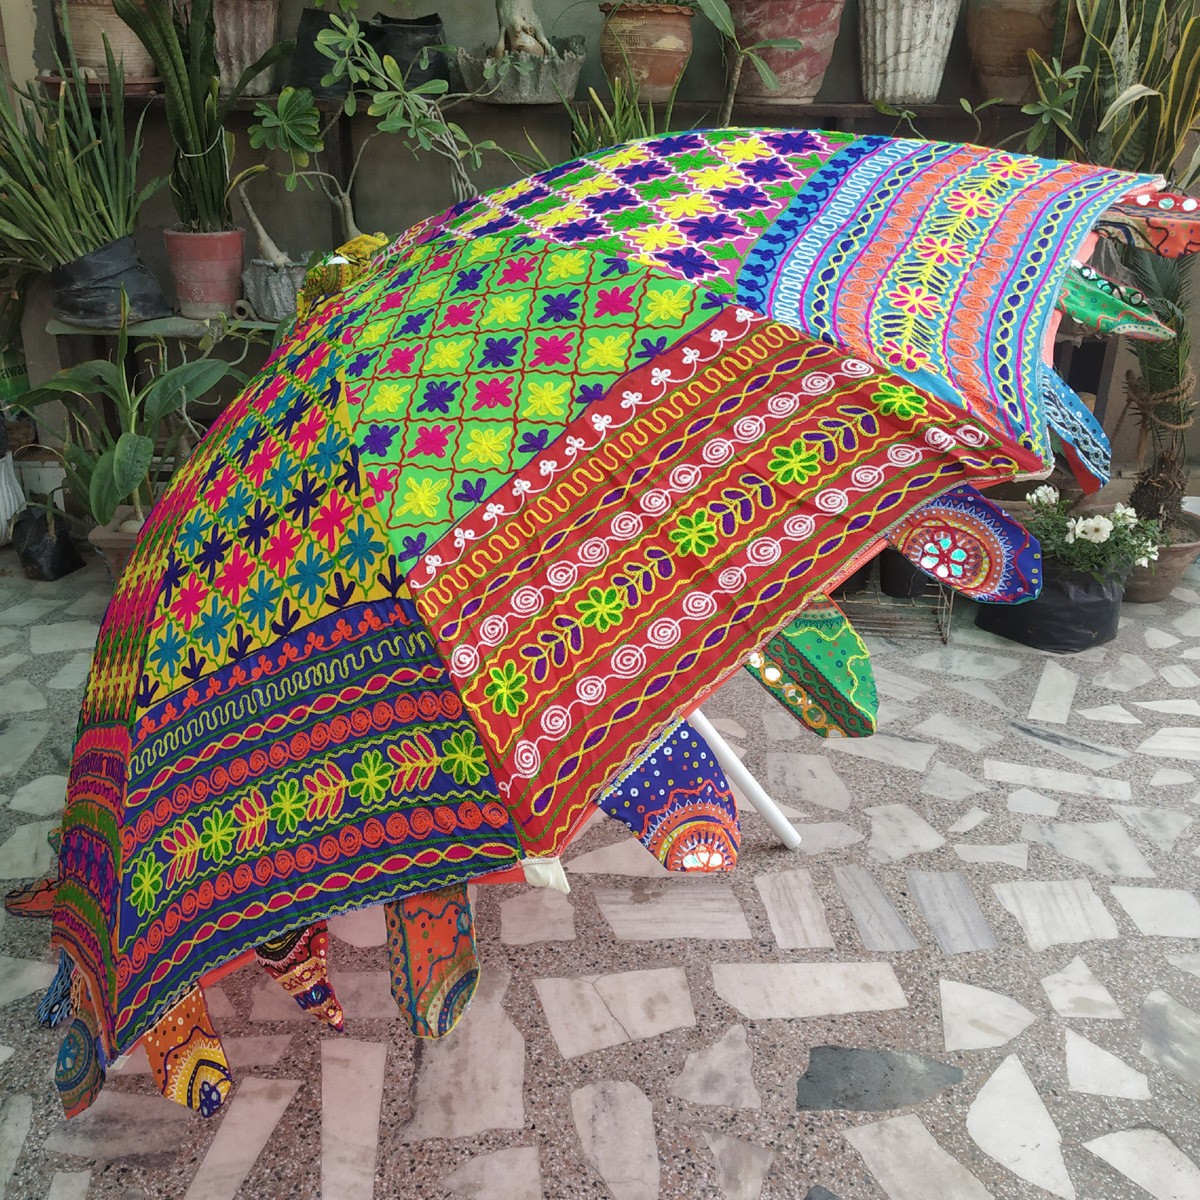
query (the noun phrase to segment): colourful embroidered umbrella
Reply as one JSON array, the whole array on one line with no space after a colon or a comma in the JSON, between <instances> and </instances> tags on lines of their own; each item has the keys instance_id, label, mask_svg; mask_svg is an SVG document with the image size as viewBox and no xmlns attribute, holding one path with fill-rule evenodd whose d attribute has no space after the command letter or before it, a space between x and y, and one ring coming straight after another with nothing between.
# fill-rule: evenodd
<instances>
[{"instance_id":1,"label":"colourful embroidered umbrella","mask_svg":"<svg viewBox=\"0 0 1200 1200\"><path fill-rule=\"evenodd\" d=\"M200 985L253 956L309 1011L339 1028L342 1014L328 977L326 917L369 904L386 904L394 994L415 1033L440 1037L461 1016L477 979L467 881L480 878L563 882L556 856L597 806L622 820L673 869L730 869L737 850L736 816L727 784L702 741L681 719L745 661L817 731L862 734L873 729L873 687L859 641L824 596L889 539L935 577L989 601L1036 593L1036 548L970 488L1049 469L1052 427L1066 439L1073 401L1061 387L1048 405L1041 351L1064 272L1102 211L1142 181L1115 172L951 146L821 133L723 130L632 143L567 164L424 223L350 277L370 247L350 247L336 294L322 300L318 274L295 329L177 473L148 520L102 626L71 770L54 923L75 1013L57 1073L68 1113L91 1103L107 1060L142 1040L164 1093L211 1113L231 1084Z\"/></svg>"}]
</instances>

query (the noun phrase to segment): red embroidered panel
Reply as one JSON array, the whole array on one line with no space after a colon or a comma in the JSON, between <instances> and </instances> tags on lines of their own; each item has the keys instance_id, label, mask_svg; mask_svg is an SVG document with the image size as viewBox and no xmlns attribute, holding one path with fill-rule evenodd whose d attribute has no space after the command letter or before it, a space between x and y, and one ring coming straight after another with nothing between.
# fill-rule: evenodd
<instances>
[{"instance_id":1,"label":"red embroidered panel","mask_svg":"<svg viewBox=\"0 0 1200 1200\"><path fill-rule=\"evenodd\" d=\"M987 483L1037 468L1037 458L943 402L852 357L744 309L731 307L648 366L630 373L492 498L449 532L407 577L422 619L434 635L477 727L527 852L555 854L591 800L670 723L691 709L818 593L852 571L892 526L923 501L967 480Z\"/></svg>"}]
</instances>

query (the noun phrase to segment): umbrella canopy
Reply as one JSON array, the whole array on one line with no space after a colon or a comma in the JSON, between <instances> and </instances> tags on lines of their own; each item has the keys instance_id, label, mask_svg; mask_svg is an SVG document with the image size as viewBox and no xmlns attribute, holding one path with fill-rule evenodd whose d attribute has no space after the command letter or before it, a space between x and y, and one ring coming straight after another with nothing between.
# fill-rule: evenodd
<instances>
[{"instance_id":1,"label":"umbrella canopy","mask_svg":"<svg viewBox=\"0 0 1200 1200\"><path fill-rule=\"evenodd\" d=\"M486 877L562 881L555 857L597 806L622 818L665 863L678 869L729 869L737 849L736 814L720 769L682 718L746 660L819 732L870 733L874 690L860 643L823 597L890 538L923 569L988 600L1036 594L1035 549L968 488L1048 471L1069 388L1047 405L1041 352L1065 269L1109 203L1145 182L1113 171L929 143L804 132L724 130L666 137L606 150L456 208L406 234L330 298L308 295L305 316L179 471L151 513L105 619L85 696L65 815L53 938L71 960L75 1023L58 1065L68 1112L94 1097L104 1060L143 1039L164 1092L211 1112L230 1081L198 984L252 954L309 1011L338 1027L342 1016L326 972L324 918L368 904L387 904L395 995L417 1034L444 1034L465 1008L477 975L466 881ZM821 638L839 650L836 670L813 651Z\"/></svg>"}]
</instances>

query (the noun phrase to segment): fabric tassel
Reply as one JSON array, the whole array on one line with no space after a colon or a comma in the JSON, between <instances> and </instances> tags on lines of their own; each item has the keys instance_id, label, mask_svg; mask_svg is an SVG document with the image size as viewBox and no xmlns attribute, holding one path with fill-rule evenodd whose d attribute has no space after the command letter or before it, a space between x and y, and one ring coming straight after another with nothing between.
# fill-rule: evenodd
<instances>
[{"instance_id":1,"label":"fabric tassel","mask_svg":"<svg viewBox=\"0 0 1200 1200\"><path fill-rule=\"evenodd\" d=\"M36 1013L37 1020L40 1026L53 1028L70 1019L73 1013L71 998L74 964L65 951L60 949L60 960L56 975L39 1004Z\"/></svg>"},{"instance_id":2,"label":"fabric tassel","mask_svg":"<svg viewBox=\"0 0 1200 1200\"><path fill-rule=\"evenodd\" d=\"M220 1039L213 1027L201 989L197 987L172 1008L142 1039L158 1089L166 1098L198 1111L204 1117L211 1117L227 1097L232 1085L229 1065Z\"/></svg>"},{"instance_id":3,"label":"fabric tassel","mask_svg":"<svg viewBox=\"0 0 1200 1200\"><path fill-rule=\"evenodd\" d=\"M392 991L400 1012L415 1036L434 1039L446 1036L466 1013L479 978L470 900L465 885L456 885L386 903L385 909Z\"/></svg>"},{"instance_id":4,"label":"fabric tassel","mask_svg":"<svg viewBox=\"0 0 1200 1200\"><path fill-rule=\"evenodd\" d=\"M325 922L321 921L259 944L255 952L257 960L297 1003L304 1010L340 1032L344 1027L344 1014L328 974L328 931Z\"/></svg>"},{"instance_id":5,"label":"fabric tassel","mask_svg":"<svg viewBox=\"0 0 1200 1200\"><path fill-rule=\"evenodd\" d=\"M60 1046L55 1067L55 1080L66 1117L70 1119L90 1107L100 1093L106 1078L104 1054L100 1043L98 1023L94 1014L87 985L80 972L73 972L69 1002L75 1015Z\"/></svg>"}]
</instances>

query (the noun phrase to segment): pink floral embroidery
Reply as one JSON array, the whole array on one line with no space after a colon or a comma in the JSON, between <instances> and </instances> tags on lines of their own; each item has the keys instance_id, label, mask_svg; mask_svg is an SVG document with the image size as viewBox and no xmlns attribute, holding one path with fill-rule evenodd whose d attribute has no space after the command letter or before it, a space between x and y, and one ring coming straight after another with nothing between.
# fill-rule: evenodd
<instances>
[{"instance_id":1,"label":"pink floral embroidery","mask_svg":"<svg viewBox=\"0 0 1200 1200\"><path fill-rule=\"evenodd\" d=\"M408 453L407 457L426 456L444 457L447 450L448 438L455 428L453 424L425 426L418 427L417 436L414 444Z\"/></svg>"},{"instance_id":2,"label":"pink floral embroidery","mask_svg":"<svg viewBox=\"0 0 1200 1200\"><path fill-rule=\"evenodd\" d=\"M237 605L246 586L256 569L256 564L240 545L235 544L231 549L228 559L216 579L216 587L232 605Z\"/></svg>"},{"instance_id":3,"label":"pink floral embroidery","mask_svg":"<svg viewBox=\"0 0 1200 1200\"><path fill-rule=\"evenodd\" d=\"M632 284L626 288L599 289L595 309L596 316L612 316L634 312L634 307L630 300L637 285Z\"/></svg>"},{"instance_id":4,"label":"pink floral embroidery","mask_svg":"<svg viewBox=\"0 0 1200 1200\"><path fill-rule=\"evenodd\" d=\"M280 577L285 576L303 539L300 533L285 522L281 520L276 532L267 545L263 554L263 561Z\"/></svg>"},{"instance_id":5,"label":"pink floral embroidery","mask_svg":"<svg viewBox=\"0 0 1200 1200\"><path fill-rule=\"evenodd\" d=\"M500 379L496 378L478 381L476 385L476 398L472 406L472 412L481 408L510 407L514 402L512 391L516 381L514 377Z\"/></svg>"},{"instance_id":6,"label":"pink floral embroidery","mask_svg":"<svg viewBox=\"0 0 1200 1200\"><path fill-rule=\"evenodd\" d=\"M417 355L423 347L422 344L399 348L393 351L388 359L385 369L387 373L408 373L412 368Z\"/></svg>"},{"instance_id":7,"label":"pink floral embroidery","mask_svg":"<svg viewBox=\"0 0 1200 1200\"><path fill-rule=\"evenodd\" d=\"M197 577L193 576L184 581L171 606L172 615L182 626L185 632L190 632L191 627L203 608L207 600L207 591Z\"/></svg>"},{"instance_id":8,"label":"pink floral embroidery","mask_svg":"<svg viewBox=\"0 0 1200 1200\"><path fill-rule=\"evenodd\" d=\"M476 310L480 302L479 298L468 302L447 305L444 316L437 326L438 329L457 326L465 326L474 323Z\"/></svg>"},{"instance_id":9,"label":"pink floral embroidery","mask_svg":"<svg viewBox=\"0 0 1200 1200\"><path fill-rule=\"evenodd\" d=\"M569 364L573 352L571 343L574 335L570 334L535 337L535 352L532 358L532 365L545 366Z\"/></svg>"},{"instance_id":10,"label":"pink floral embroidery","mask_svg":"<svg viewBox=\"0 0 1200 1200\"><path fill-rule=\"evenodd\" d=\"M537 258L533 256L515 257L508 263L499 280L500 284L505 284L528 281L537 264Z\"/></svg>"},{"instance_id":11,"label":"pink floral embroidery","mask_svg":"<svg viewBox=\"0 0 1200 1200\"><path fill-rule=\"evenodd\" d=\"M363 496L363 507L369 507L376 505L382 505L387 497L395 490L399 472L398 468L382 467L377 470L367 470L367 479L371 494Z\"/></svg>"},{"instance_id":12,"label":"pink floral embroidery","mask_svg":"<svg viewBox=\"0 0 1200 1200\"><path fill-rule=\"evenodd\" d=\"M210 509L215 512L221 507L236 481L236 475L231 467L226 466L220 472L207 491L205 499Z\"/></svg>"}]
</instances>

